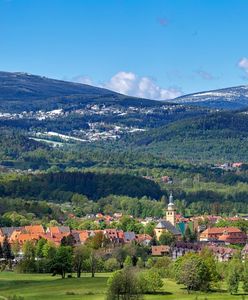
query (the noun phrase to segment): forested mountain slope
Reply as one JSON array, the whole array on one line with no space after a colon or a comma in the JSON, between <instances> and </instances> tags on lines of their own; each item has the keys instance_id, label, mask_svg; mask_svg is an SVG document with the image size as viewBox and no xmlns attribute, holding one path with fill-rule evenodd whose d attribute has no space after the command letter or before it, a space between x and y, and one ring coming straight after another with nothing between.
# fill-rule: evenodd
<instances>
[{"instance_id":1,"label":"forested mountain slope","mask_svg":"<svg viewBox=\"0 0 248 300\"><path fill-rule=\"evenodd\" d=\"M229 113L217 113L202 117L193 118L175 122L166 126L151 130L143 134L133 136L132 145L152 153L163 154L166 158L171 158L191 160L207 160L234 161L239 160L244 161L248 161L248 130L248 115L244 112Z\"/></svg>"}]
</instances>

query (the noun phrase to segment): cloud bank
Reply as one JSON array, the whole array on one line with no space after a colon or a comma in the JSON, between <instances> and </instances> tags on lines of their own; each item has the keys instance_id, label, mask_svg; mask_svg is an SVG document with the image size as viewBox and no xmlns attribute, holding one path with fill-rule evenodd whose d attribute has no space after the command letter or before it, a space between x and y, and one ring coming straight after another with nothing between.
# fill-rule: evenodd
<instances>
[{"instance_id":1,"label":"cloud bank","mask_svg":"<svg viewBox=\"0 0 248 300\"><path fill-rule=\"evenodd\" d=\"M99 84L94 83L89 77L85 76L79 76L72 78L72 81L80 83L92 85L112 90L119 93L131 96L150 99L157 100L163 100L172 99L182 95L182 93L179 89L175 88L163 88L157 85L155 80L151 78L143 76L139 76L132 72L126 72L122 71L117 73L106 82Z\"/></svg>"},{"instance_id":2,"label":"cloud bank","mask_svg":"<svg viewBox=\"0 0 248 300\"><path fill-rule=\"evenodd\" d=\"M166 89L161 87L156 84L155 80L148 77L141 77L132 72L127 72L121 71L116 74L107 82L103 84L103 87L110 89L117 92L131 96L151 99L158 100L162 100L171 99L179 96L182 94L180 90L174 88L170 88Z\"/></svg>"}]
</instances>

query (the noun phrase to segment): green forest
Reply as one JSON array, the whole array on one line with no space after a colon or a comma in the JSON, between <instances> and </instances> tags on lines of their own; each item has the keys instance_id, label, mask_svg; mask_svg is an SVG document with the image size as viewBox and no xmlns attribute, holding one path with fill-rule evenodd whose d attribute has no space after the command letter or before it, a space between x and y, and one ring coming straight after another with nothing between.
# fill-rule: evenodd
<instances>
[{"instance_id":1,"label":"green forest","mask_svg":"<svg viewBox=\"0 0 248 300\"><path fill-rule=\"evenodd\" d=\"M61 147L53 147L45 143L30 139L27 129L6 126L1 128L0 143L0 198L6 204L6 199L30 201L53 203L71 203L76 194L85 197L87 205L80 211L78 207L73 208L79 215L83 215L101 210L106 212L123 211L137 216L161 216L161 209L167 204L169 191L173 191L179 212L185 215L202 214L206 213L228 215L247 212L248 184L247 130L248 118L245 111L214 113L205 117L197 117L176 121L166 126L153 129L143 133L128 135L116 141L97 142L85 144L76 143L72 144L65 144ZM216 167L216 163L231 162L244 162L240 168L224 170ZM22 211L26 218L26 213L35 213L27 206ZM169 184L162 181L163 175L172 179ZM124 197L129 204L124 206L121 204ZM52 220L52 216L48 214L47 219ZM153 210L151 202L155 205ZM104 200L100 199L108 199L108 203Z\"/></svg>"}]
</instances>

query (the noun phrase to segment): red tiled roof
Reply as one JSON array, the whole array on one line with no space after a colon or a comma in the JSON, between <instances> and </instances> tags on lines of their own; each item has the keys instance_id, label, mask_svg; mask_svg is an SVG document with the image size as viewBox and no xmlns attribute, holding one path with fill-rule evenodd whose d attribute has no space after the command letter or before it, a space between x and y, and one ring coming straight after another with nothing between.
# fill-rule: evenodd
<instances>
[{"instance_id":1,"label":"red tiled roof","mask_svg":"<svg viewBox=\"0 0 248 300\"><path fill-rule=\"evenodd\" d=\"M202 234L223 234L224 232L229 233L239 233L243 232L238 228L234 227L211 227L213 228L209 228L202 232Z\"/></svg>"},{"instance_id":2,"label":"red tiled roof","mask_svg":"<svg viewBox=\"0 0 248 300\"><path fill-rule=\"evenodd\" d=\"M164 253L168 253L170 251L170 247L165 245L161 245L159 246L152 246L152 255L163 255Z\"/></svg>"},{"instance_id":3,"label":"red tiled roof","mask_svg":"<svg viewBox=\"0 0 248 300\"><path fill-rule=\"evenodd\" d=\"M29 225L31 226L26 226L24 227L25 231L31 234L38 234L45 233L45 231L42 225Z\"/></svg>"},{"instance_id":4,"label":"red tiled roof","mask_svg":"<svg viewBox=\"0 0 248 300\"><path fill-rule=\"evenodd\" d=\"M146 240L152 240L152 237L150 235L146 234L138 234L136 235L136 239L138 242L142 242Z\"/></svg>"},{"instance_id":5,"label":"red tiled roof","mask_svg":"<svg viewBox=\"0 0 248 300\"><path fill-rule=\"evenodd\" d=\"M17 237L16 241L17 240L19 244L22 244L26 242L27 241L38 241L40 239L40 235L38 234L23 233L19 233L21 234Z\"/></svg>"}]
</instances>

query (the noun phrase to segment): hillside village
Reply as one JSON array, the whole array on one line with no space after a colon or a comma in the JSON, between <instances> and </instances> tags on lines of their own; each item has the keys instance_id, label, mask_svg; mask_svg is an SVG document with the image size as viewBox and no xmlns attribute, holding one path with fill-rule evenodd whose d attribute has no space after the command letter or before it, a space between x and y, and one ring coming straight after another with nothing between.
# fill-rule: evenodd
<instances>
[{"instance_id":1,"label":"hillside village","mask_svg":"<svg viewBox=\"0 0 248 300\"><path fill-rule=\"evenodd\" d=\"M115 224L124 217L122 213L114 213L112 216L99 213L95 215L91 214L87 215L86 219L95 224L105 224L105 229L87 230L71 229L69 226L63 225L50 226L46 228L40 224L17 227L0 227L0 242L2 246L7 242L11 246L19 249L13 258L17 261L23 258L23 249L27 243L37 244L41 239L53 244L56 248L61 245L66 241L72 246L75 247L86 244L90 240L95 238L100 239L100 248L104 249L104 253L110 255L117 249L127 245L135 244L145 248L149 256L154 257L160 257L167 256L174 260L188 253L198 253L205 248L209 249L218 261L223 262L229 261L236 252L240 250L244 259L248 254L247 233L235 226L223 227L218 227L218 224L223 220L231 222L236 222L240 220L247 220L247 216L225 218L218 216L196 216L188 218L177 213L171 192L169 199L169 203L163 219L159 219L148 217L145 219L135 219L143 225L154 224L154 228L151 234L143 233L137 233L114 228L111 224ZM133 219L133 216L124 216L128 219ZM71 214L69 217L73 219L75 216Z\"/></svg>"},{"instance_id":2,"label":"hillside village","mask_svg":"<svg viewBox=\"0 0 248 300\"><path fill-rule=\"evenodd\" d=\"M151 107L131 106L112 105L92 103L64 108L59 108L48 111L42 110L35 111L9 112L0 111L0 121L4 124L8 124L8 122L16 122L20 121L27 122L35 122L33 127L38 126L37 130L31 129L29 133L30 138L49 143L57 146L62 145L57 142L66 143L71 143L76 142L81 143L121 139L122 135L145 131L148 124L145 126L140 122L135 121L134 124L127 125L126 119L142 119L142 116L149 118L154 118L160 120L159 122L165 122L168 115L171 115L186 112L191 112L193 108L178 104L173 104L155 105ZM61 126L59 131L55 131L49 130L39 131L39 128L46 124L48 121L52 124L63 119L67 122L71 122L69 118L76 118L80 128L67 130L63 130ZM135 123L140 123L141 126L135 125Z\"/></svg>"}]
</instances>

